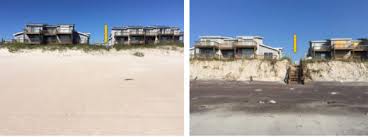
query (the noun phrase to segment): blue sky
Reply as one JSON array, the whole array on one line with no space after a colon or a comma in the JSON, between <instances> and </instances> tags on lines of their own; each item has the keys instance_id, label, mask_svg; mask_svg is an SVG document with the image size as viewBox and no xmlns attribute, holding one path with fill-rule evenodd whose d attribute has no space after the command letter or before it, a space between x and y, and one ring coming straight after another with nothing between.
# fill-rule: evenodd
<instances>
[{"instance_id":1,"label":"blue sky","mask_svg":"<svg viewBox=\"0 0 368 137\"><path fill-rule=\"evenodd\" d=\"M64 23L71 24L75 24L78 31L92 33L91 38L92 43L103 41L103 26L106 22L111 30L111 26L132 25L163 25L176 26L183 30L184 26L184 9L183 0L1 0L0 16L1 18L0 25L0 38L11 39L13 33L22 31L26 23L37 23L60 24Z\"/></svg>"},{"instance_id":2,"label":"blue sky","mask_svg":"<svg viewBox=\"0 0 368 137\"><path fill-rule=\"evenodd\" d=\"M293 60L297 60L305 55L309 46L308 42L311 40L325 39L333 37L350 37L355 38L368 37L368 12L367 10L368 0L192 0L191 3L191 47L200 35L223 35L227 36L246 35L260 35L264 37L264 43L274 47L283 47L285 52L293 57ZM298 49L297 54L292 53L293 37L294 32L298 37Z\"/></svg>"}]
</instances>

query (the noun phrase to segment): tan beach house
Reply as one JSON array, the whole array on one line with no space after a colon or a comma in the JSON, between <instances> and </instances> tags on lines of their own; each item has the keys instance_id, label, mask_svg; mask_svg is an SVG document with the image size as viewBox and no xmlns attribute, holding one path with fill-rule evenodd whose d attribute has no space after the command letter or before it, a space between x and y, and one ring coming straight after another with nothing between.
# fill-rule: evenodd
<instances>
[{"instance_id":1,"label":"tan beach house","mask_svg":"<svg viewBox=\"0 0 368 137\"><path fill-rule=\"evenodd\" d=\"M278 59L282 57L282 48L275 48L268 46L263 43L263 37L257 36L238 36L234 38L233 37L217 36L201 36L198 41L195 42L194 49L194 56L197 58L211 58L216 57L225 58L249 58L272 59Z\"/></svg>"},{"instance_id":2,"label":"tan beach house","mask_svg":"<svg viewBox=\"0 0 368 137\"><path fill-rule=\"evenodd\" d=\"M26 24L24 31L13 34L15 36L14 37L13 41L18 43L35 44L89 44L90 34L91 33L85 33L76 31L75 26L74 24L61 24L57 25L41 24Z\"/></svg>"},{"instance_id":3,"label":"tan beach house","mask_svg":"<svg viewBox=\"0 0 368 137\"><path fill-rule=\"evenodd\" d=\"M365 38L354 40L351 38L330 38L332 39L310 41L310 44L307 56L314 59L350 59L367 60L368 58L368 38Z\"/></svg>"},{"instance_id":4,"label":"tan beach house","mask_svg":"<svg viewBox=\"0 0 368 137\"><path fill-rule=\"evenodd\" d=\"M178 42L182 42L183 32L182 33L178 27L162 26L123 26L121 27L113 27L111 33L109 41L109 45L135 45L152 44L163 43Z\"/></svg>"}]
</instances>

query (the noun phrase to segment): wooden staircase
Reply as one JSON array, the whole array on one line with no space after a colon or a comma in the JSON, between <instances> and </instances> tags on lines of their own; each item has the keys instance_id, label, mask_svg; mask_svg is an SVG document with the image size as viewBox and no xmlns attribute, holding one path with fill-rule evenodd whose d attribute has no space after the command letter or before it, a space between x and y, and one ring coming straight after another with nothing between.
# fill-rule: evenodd
<instances>
[{"instance_id":1,"label":"wooden staircase","mask_svg":"<svg viewBox=\"0 0 368 137\"><path fill-rule=\"evenodd\" d=\"M289 67L288 74L288 84L297 84L301 83L300 80L301 82L300 78L301 76L300 73L301 75L301 70L299 65L294 65L296 64L292 65Z\"/></svg>"}]
</instances>

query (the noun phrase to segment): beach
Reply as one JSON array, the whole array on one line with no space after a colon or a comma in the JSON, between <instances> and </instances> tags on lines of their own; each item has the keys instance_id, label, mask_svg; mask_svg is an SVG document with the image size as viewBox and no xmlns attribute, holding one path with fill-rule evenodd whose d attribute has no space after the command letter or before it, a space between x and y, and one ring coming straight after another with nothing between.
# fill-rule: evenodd
<instances>
[{"instance_id":1,"label":"beach","mask_svg":"<svg viewBox=\"0 0 368 137\"><path fill-rule=\"evenodd\" d=\"M85 53L81 51L52 51L28 50L23 52L11 53L4 49L0 49L0 135L183 135L183 64L183 55L182 51L163 49L136 49L121 51L109 51ZM132 55L137 52L145 53L143 57Z\"/></svg>"},{"instance_id":2,"label":"beach","mask_svg":"<svg viewBox=\"0 0 368 137\"><path fill-rule=\"evenodd\" d=\"M205 81L201 80L197 81L193 80L191 83L191 106L190 127L191 135L368 135L368 84L363 82L339 83L341 82L317 82L304 85L296 84L288 85L275 82L259 82L229 81L209 80Z\"/></svg>"}]
</instances>

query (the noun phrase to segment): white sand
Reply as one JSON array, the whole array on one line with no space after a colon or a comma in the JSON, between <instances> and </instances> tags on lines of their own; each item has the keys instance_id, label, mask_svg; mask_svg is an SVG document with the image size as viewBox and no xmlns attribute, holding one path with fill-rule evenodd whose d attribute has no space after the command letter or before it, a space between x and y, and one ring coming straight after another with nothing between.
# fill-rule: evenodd
<instances>
[{"instance_id":1,"label":"white sand","mask_svg":"<svg viewBox=\"0 0 368 137\"><path fill-rule=\"evenodd\" d=\"M158 49L140 49L146 55L142 57L133 56L134 50L118 52L114 51L105 54L97 53L86 54L80 51L70 51L61 53L53 52L43 53L39 50L22 53L10 53L4 49L0 49L0 135L89 135L93 134L112 135L183 135L183 56L181 51L173 51Z\"/></svg>"}]
</instances>

